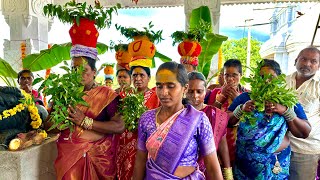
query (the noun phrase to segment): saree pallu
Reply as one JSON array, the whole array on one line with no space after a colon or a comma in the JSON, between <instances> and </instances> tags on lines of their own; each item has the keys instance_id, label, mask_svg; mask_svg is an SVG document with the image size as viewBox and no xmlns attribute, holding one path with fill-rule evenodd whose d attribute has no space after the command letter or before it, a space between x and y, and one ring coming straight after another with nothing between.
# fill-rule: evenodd
<instances>
[{"instance_id":1,"label":"saree pallu","mask_svg":"<svg viewBox=\"0 0 320 180\"><path fill-rule=\"evenodd\" d=\"M236 162L234 171L234 175L236 179L241 180L253 180L251 179L265 180L263 179L269 180L288 179L289 174L289 170L291 150L289 146L281 151L282 152L275 153L279 148L286 134L288 128L285 120L282 116L275 114L270 118L262 113L254 111L254 115L256 119L256 123L252 125L246 120L245 122L241 122L238 129L236 158ZM277 173L273 172L277 159L280 164L281 171Z\"/></svg>"},{"instance_id":2,"label":"saree pallu","mask_svg":"<svg viewBox=\"0 0 320 180\"><path fill-rule=\"evenodd\" d=\"M135 156L137 151L136 146L137 144L138 132L136 131L131 132L126 129L122 134L118 136L118 140L119 144L118 145L116 162L117 166L117 178L120 180L130 180L133 175L134 166L135 160ZM159 105L159 100L154 90L149 90L144 93L145 106L149 109L153 109L158 107Z\"/></svg>"},{"instance_id":3,"label":"saree pallu","mask_svg":"<svg viewBox=\"0 0 320 180\"><path fill-rule=\"evenodd\" d=\"M222 138L226 133L226 130L228 122L228 114L218 108L209 105L200 111L202 111L205 113L209 120L211 124L214 137L214 138L216 149L218 149L219 144Z\"/></svg>"},{"instance_id":4,"label":"saree pallu","mask_svg":"<svg viewBox=\"0 0 320 180\"><path fill-rule=\"evenodd\" d=\"M74 131L71 135L69 130L62 131L57 142L58 155L55 161L55 167L58 180L62 179L71 180L77 180L81 179L86 180L95 180L102 179L111 180L115 179L116 167L115 167L116 141L111 134L105 136L97 141L93 141L81 138L81 132L83 131L80 127L76 126ZM112 102L117 96L114 91L106 87L97 87L87 92L88 93L83 98L89 105L89 107L79 106L79 109L87 116L91 118L96 118L108 104Z\"/></svg>"},{"instance_id":5,"label":"saree pallu","mask_svg":"<svg viewBox=\"0 0 320 180\"><path fill-rule=\"evenodd\" d=\"M146 169L146 180L161 179L182 179L173 175L176 169L179 165L180 161L190 142L194 135L198 125L201 118L201 113L200 113L190 106L188 106L187 110L183 110L179 111L173 115L167 120L159 126L155 132L149 137L146 144L149 154ZM184 178L183 179L204 180L205 178L203 173L197 169L191 174Z\"/></svg>"},{"instance_id":6,"label":"saree pallu","mask_svg":"<svg viewBox=\"0 0 320 180\"><path fill-rule=\"evenodd\" d=\"M226 133L227 126L228 122L228 114L218 108L208 105L206 107L201 110L202 111L205 113L209 120L212 127L216 149L218 149L219 145L220 142L222 138ZM203 172L205 172L205 167L203 157L199 157L198 163L199 165L199 169Z\"/></svg>"}]
</instances>

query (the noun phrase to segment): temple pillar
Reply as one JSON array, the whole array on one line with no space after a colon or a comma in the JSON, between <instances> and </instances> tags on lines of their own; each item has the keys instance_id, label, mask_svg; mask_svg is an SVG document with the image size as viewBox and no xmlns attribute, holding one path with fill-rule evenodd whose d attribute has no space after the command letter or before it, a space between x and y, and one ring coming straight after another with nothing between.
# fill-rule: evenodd
<instances>
[{"instance_id":1,"label":"temple pillar","mask_svg":"<svg viewBox=\"0 0 320 180\"><path fill-rule=\"evenodd\" d=\"M214 33L219 33L220 12L221 1L222 0L184 0L184 9L186 18L185 21L186 25L186 29L190 28L189 27L189 23L190 15L193 9L197 8L201 6L208 6L210 10L211 13L212 27ZM211 62L211 70L209 74L209 77L213 74L218 71L218 52L213 58Z\"/></svg>"},{"instance_id":2,"label":"temple pillar","mask_svg":"<svg viewBox=\"0 0 320 180\"><path fill-rule=\"evenodd\" d=\"M54 0L1 0L2 13L4 16L6 22L9 26L10 30L10 40L4 39L4 58L17 72L22 69L21 52L21 45L24 44L25 46L25 54L36 53L43 49L47 49L48 45L48 32L50 28L53 21L52 19L49 19L43 16L43 6L48 3L52 3Z\"/></svg>"}]
</instances>

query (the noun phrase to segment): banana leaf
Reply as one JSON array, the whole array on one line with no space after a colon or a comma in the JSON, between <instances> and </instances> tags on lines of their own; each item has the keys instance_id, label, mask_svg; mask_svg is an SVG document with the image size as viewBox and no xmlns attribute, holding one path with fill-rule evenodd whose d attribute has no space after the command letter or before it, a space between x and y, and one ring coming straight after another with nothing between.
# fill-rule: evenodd
<instances>
[{"instance_id":1,"label":"banana leaf","mask_svg":"<svg viewBox=\"0 0 320 180\"><path fill-rule=\"evenodd\" d=\"M204 39L200 41L200 44L202 48L202 51L199 57L198 56L199 64L197 70L203 74L207 79L211 68L211 62L213 58L213 57L218 51L223 41L227 41L228 37L213 33L207 33L204 38ZM189 23L190 25L190 29L195 28L198 26L201 21L207 22L211 24L211 29L212 27L211 15L209 7L207 6L199 6L201 7L192 10Z\"/></svg>"},{"instance_id":2,"label":"banana leaf","mask_svg":"<svg viewBox=\"0 0 320 180\"><path fill-rule=\"evenodd\" d=\"M39 53L27 55L23 60L23 68L31 70L32 72L37 71L48 69L53 67L65 60L69 60L71 59L70 54L70 52L72 45L71 43L67 43L63 44L55 44L49 49L43 50ZM105 44L101 43L97 43L97 46L98 54L103 54L108 50L108 46Z\"/></svg>"},{"instance_id":3,"label":"banana leaf","mask_svg":"<svg viewBox=\"0 0 320 180\"><path fill-rule=\"evenodd\" d=\"M157 51L156 52L154 58L152 60L152 68L156 67L155 60L155 58L157 58L161 60L163 62L168 62L172 61L172 59L165 55Z\"/></svg>"},{"instance_id":4,"label":"banana leaf","mask_svg":"<svg viewBox=\"0 0 320 180\"><path fill-rule=\"evenodd\" d=\"M0 79L4 81L7 84L5 85L12 86L16 86L16 82L15 78L17 78L18 74L13 69L10 64L1 58L0 59Z\"/></svg>"},{"instance_id":5,"label":"banana leaf","mask_svg":"<svg viewBox=\"0 0 320 180\"><path fill-rule=\"evenodd\" d=\"M1 58L0 59L0 76L15 78L17 78L17 72L14 71L10 64Z\"/></svg>"},{"instance_id":6,"label":"banana leaf","mask_svg":"<svg viewBox=\"0 0 320 180\"><path fill-rule=\"evenodd\" d=\"M198 71L203 73L203 75L207 78L209 74L210 70L211 62L214 55L218 52L221 45L222 45L223 41L225 41L229 38L227 37L222 35L211 33L207 33L205 37L200 43L201 47L202 47L202 51L199 57L198 56L199 62L199 64L197 68Z\"/></svg>"},{"instance_id":7,"label":"banana leaf","mask_svg":"<svg viewBox=\"0 0 320 180\"><path fill-rule=\"evenodd\" d=\"M195 28L196 28L201 20L205 21L203 22L207 22L211 24L212 24L210 9L209 10L208 6L199 6L201 7L192 10L190 17L190 21L189 23L190 27L189 27L190 29ZM211 27L211 32L212 30L212 25Z\"/></svg>"}]
</instances>

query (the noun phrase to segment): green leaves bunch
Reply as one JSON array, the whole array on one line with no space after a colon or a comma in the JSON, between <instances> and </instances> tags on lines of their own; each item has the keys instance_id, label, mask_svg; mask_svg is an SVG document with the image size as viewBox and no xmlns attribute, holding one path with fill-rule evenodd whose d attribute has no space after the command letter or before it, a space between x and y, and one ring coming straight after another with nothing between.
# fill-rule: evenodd
<instances>
[{"instance_id":1,"label":"green leaves bunch","mask_svg":"<svg viewBox=\"0 0 320 180\"><path fill-rule=\"evenodd\" d=\"M162 30L156 31L155 31L151 29L155 26L151 23L153 22L149 22L148 27L143 27L144 30L141 31L135 28L129 27L129 28L121 26L122 25L115 24L116 29L123 35L127 38L129 39L133 39L133 37L140 36L147 36L151 42L156 43L162 42L160 41L165 39L162 38Z\"/></svg>"},{"instance_id":2,"label":"green leaves bunch","mask_svg":"<svg viewBox=\"0 0 320 180\"><path fill-rule=\"evenodd\" d=\"M211 24L201 19L196 27L188 29L190 30L186 32L182 31L175 31L171 36L173 40L173 46L177 43L179 43L185 40L188 40L200 42L205 36L207 32L208 33L211 32Z\"/></svg>"},{"instance_id":3,"label":"green leaves bunch","mask_svg":"<svg viewBox=\"0 0 320 180\"><path fill-rule=\"evenodd\" d=\"M122 100L121 98L121 102L119 106L119 110L120 112L123 116L125 123L125 127L130 131L134 131L137 129L138 125L138 120L144 112L148 111L147 110L146 106L144 104L144 94L142 93L135 93L131 91L127 91L125 92L125 96Z\"/></svg>"},{"instance_id":4,"label":"green leaves bunch","mask_svg":"<svg viewBox=\"0 0 320 180\"><path fill-rule=\"evenodd\" d=\"M118 45L116 42L115 42L111 40L109 45L109 49L111 50L115 50L116 52L120 50L125 51L129 50L128 49L128 44L124 43L121 42L123 41L119 41Z\"/></svg>"},{"instance_id":5,"label":"green leaves bunch","mask_svg":"<svg viewBox=\"0 0 320 180\"><path fill-rule=\"evenodd\" d=\"M94 20L96 25L98 29L102 29L106 27L106 26L110 27L112 18L112 13L115 12L117 13L117 9L121 8L121 5L119 4L116 5L107 9L100 5L99 1L95 1L95 5L94 7L90 5L88 7L86 2L82 3L77 3L73 0L71 1L66 3L65 5L61 6L62 5L49 4L45 5L43 9L44 15L50 17L58 17L59 20L64 23L70 23L70 24L74 23L74 19L78 26L79 26L81 18L85 18L90 20Z\"/></svg>"},{"instance_id":6,"label":"green leaves bunch","mask_svg":"<svg viewBox=\"0 0 320 180\"><path fill-rule=\"evenodd\" d=\"M128 44L118 44L114 46L115 51L121 51L119 50L126 51L128 50Z\"/></svg>"},{"instance_id":7,"label":"green leaves bunch","mask_svg":"<svg viewBox=\"0 0 320 180\"><path fill-rule=\"evenodd\" d=\"M86 94L82 91L84 90L84 85L80 82L82 82L82 74L84 70L84 66L80 66L75 69L70 69L67 63L64 61L65 66L59 67L67 72L63 75L57 74L50 74L47 79L40 78L34 79L34 84L42 82L40 86L39 91L43 91L46 96L51 96L48 102L52 104L52 110L50 114L50 120L53 124L49 129L49 131L56 128L60 130L67 128L69 128L72 133L74 124L71 120L67 120L68 114L68 109L69 105L75 107L79 104L86 106L89 106L82 97Z\"/></svg>"},{"instance_id":8,"label":"green leaves bunch","mask_svg":"<svg viewBox=\"0 0 320 180\"><path fill-rule=\"evenodd\" d=\"M260 70L263 65L263 60L257 63L258 67L254 69L251 69L252 73L249 78L243 77L242 76L241 83L249 83L251 87L251 91L249 93L250 98L254 101L257 111L261 112L265 112L265 103L266 101L283 105L289 108L293 108L298 101L295 91L286 87L286 82L285 78L286 78L285 74L278 75L277 77L272 77L272 75L266 75L260 76ZM252 126L256 122L252 112L248 113L246 111L240 120L245 121L247 118Z\"/></svg>"}]
</instances>

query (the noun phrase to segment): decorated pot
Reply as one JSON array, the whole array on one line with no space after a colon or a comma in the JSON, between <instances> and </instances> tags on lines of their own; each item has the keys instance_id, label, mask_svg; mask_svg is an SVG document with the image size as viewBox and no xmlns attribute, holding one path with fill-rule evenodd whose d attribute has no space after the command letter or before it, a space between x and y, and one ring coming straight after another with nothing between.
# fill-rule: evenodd
<instances>
[{"instance_id":1,"label":"decorated pot","mask_svg":"<svg viewBox=\"0 0 320 180\"><path fill-rule=\"evenodd\" d=\"M70 28L69 32L72 42L73 45L79 44L84 46L91 47L95 48L97 43L97 39L99 35L99 34L95 26L95 22L85 18L81 18L80 20L79 27L76 23L74 19L74 25Z\"/></svg>"},{"instance_id":2,"label":"decorated pot","mask_svg":"<svg viewBox=\"0 0 320 180\"><path fill-rule=\"evenodd\" d=\"M108 74L113 75L114 73L114 71L113 66L109 65L108 65L104 68L104 72L107 76Z\"/></svg>"},{"instance_id":3,"label":"decorated pot","mask_svg":"<svg viewBox=\"0 0 320 180\"><path fill-rule=\"evenodd\" d=\"M181 42L178 46L178 52L180 55L181 56L188 56L192 57L199 56L201 52L202 49L200 44L196 41L184 40L186 41Z\"/></svg>"},{"instance_id":4,"label":"decorated pot","mask_svg":"<svg viewBox=\"0 0 320 180\"><path fill-rule=\"evenodd\" d=\"M178 46L178 53L179 53L181 57L180 59L180 63L184 64L188 64L194 66L198 66L198 57L200 54L202 49L200 44L196 41L184 40L186 41L181 42Z\"/></svg>"},{"instance_id":5,"label":"decorated pot","mask_svg":"<svg viewBox=\"0 0 320 180\"><path fill-rule=\"evenodd\" d=\"M153 58L156 52L156 48L153 43L149 40L147 36L136 36L138 37L134 37L134 41L130 43L128 47L128 51L132 57L138 57L140 56L148 58Z\"/></svg>"},{"instance_id":6,"label":"decorated pot","mask_svg":"<svg viewBox=\"0 0 320 180\"><path fill-rule=\"evenodd\" d=\"M118 50L115 55L115 57L117 61L118 64L126 64L130 63L132 57L130 53L128 51L122 50Z\"/></svg>"}]
</instances>

